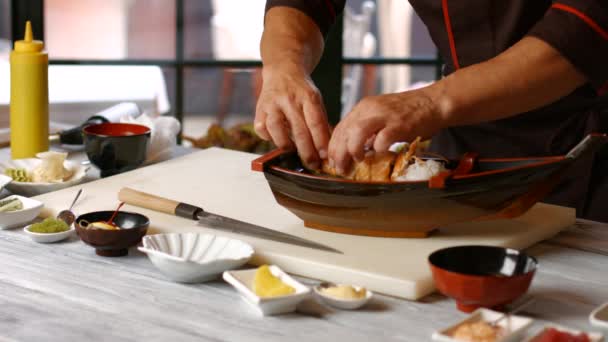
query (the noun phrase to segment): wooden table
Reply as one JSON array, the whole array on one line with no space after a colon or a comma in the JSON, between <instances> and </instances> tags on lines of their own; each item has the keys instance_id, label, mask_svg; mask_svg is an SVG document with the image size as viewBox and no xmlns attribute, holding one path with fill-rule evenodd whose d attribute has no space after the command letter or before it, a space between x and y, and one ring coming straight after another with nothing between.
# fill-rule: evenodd
<instances>
[{"instance_id":1,"label":"wooden table","mask_svg":"<svg viewBox=\"0 0 608 342\"><path fill-rule=\"evenodd\" d=\"M33 242L19 230L0 231L0 341L242 341L428 341L433 331L443 328L466 316L456 310L453 301L440 295L431 295L418 303L377 295L368 306L358 311L337 311L310 299L303 303L296 314L263 318L250 308L228 284L221 281L191 285L178 284L166 280L143 255L133 248L127 258L103 258L95 255L93 250L74 237L62 243L44 245ZM546 320L576 328L592 330L587 317L593 308L608 300L608 225L586 221L580 222L553 239L530 248L528 252L539 259L540 267L529 293L537 299L525 311L525 315L538 318L530 332L538 330ZM301 279L308 284L316 284L315 280Z\"/></svg>"}]
</instances>

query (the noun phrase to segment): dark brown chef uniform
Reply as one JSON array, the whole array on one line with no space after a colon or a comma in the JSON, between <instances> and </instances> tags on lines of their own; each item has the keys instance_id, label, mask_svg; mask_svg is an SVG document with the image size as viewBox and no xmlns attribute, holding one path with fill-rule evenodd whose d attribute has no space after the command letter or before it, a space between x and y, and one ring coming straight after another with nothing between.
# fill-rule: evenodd
<instances>
[{"instance_id":1,"label":"dark brown chef uniform","mask_svg":"<svg viewBox=\"0 0 608 342\"><path fill-rule=\"evenodd\" d=\"M526 36L534 36L550 44L587 77L588 83L567 96L545 107L505 119L473 125L445 129L433 138L432 149L454 159L468 151L480 152L480 156L509 157L563 155L590 132L608 132L608 105L604 93L608 93L608 0L411 0L410 2L427 27L445 62L444 75L461 68L485 61L496 56ZM608 222L608 150L581 163L545 201L577 208L577 216ZM276 6L287 6L301 10L315 20L324 36L345 6L345 0L267 0L267 10Z\"/></svg>"}]
</instances>

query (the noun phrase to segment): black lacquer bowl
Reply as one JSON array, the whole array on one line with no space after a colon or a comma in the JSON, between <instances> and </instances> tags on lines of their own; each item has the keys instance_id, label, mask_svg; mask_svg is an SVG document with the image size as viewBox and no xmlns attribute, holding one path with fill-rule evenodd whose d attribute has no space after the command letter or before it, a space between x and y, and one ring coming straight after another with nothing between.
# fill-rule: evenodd
<instances>
[{"instance_id":1,"label":"black lacquer bowl","mask_svg":"<svg viewBox=\"0 0 608 342\"><path fill-rule=\"evenodd\" d=\"M128 249L138 244L146 234L150 223L149 219L145 216L137 213L119 211L113 221L121 230L88 229L87 225L94 222L101 221L106 221L110 219L115 211L99 211L81 215L75 221L76 232L82 241L95 248L97 255L111 257L124 256L128 254Z\"/></svg>"},{"instance_id":2,"label":"black lacquer bowl","mask_svg":"<svg viewBox=\"0 0 608 342\"><path fill-rule=\"evenodd\" d=\"M132 170L144 164L147 154L147 150L151 134L150 129L144 125L121 123L104 123L85 127L83 131L86 152L89 159L92 163L100 169L101 176L105 177Z\"/></svg>"},{"instance_id":3,"label":"black lacquer bowl","mask_svg":"<svg viewBox=\"0 0 608 342\"><path fill-rule=\"evenodd\" d=\"M453 223L487 219L512 218L523 214L552 190L571 166L588 153L593 153L603 146L608 140L605 134L593 134L588 136L566 155L534 158L488 159L476 159L473 154L467 154L459 161L451 161L447 167L453 171L427 181L391 182L359 182L331 177L313 175L306 171L296 153L276 150L252 161L252 170L263 172L277 201L303 220L307 227L340 233L386 237L427 237L434 229Z\"/></svg>"}]
</instances>

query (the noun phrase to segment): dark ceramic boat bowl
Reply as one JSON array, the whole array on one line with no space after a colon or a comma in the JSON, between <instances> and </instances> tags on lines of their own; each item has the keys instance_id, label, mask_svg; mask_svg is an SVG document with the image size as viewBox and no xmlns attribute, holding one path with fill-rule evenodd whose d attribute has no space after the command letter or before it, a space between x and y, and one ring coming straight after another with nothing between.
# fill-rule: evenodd
<instances>
[{"instance_id":1,"label":"dark ceramic boat bowl","mask_svg":"<svg viewBox=\"0 0 608 342\"><path fill-rule=\"evenodd\" d=\"M148 145L151 136L151 132L149 128L142 125L122 123L102 123L88 126L83 129L85 148L88 157L92 164L99 168L102 177L110 176L135 169L143 164L146 159Z\"/></svg>"},{"instance_id":2,"label":"dark ceramic boat bowl","mask_svg":"<svg viewBox=\"0 0 608 342\"><path fill-rule=\"evenodd\" d=\"M443 294L456 300L458 309L464 312L471 312L480 307L501 310L507 305L523 295L529 288L537 267L536 259L520 251L500 247L482 246L459 246L439 250L431 254L428 258L436 288Z\"/></svg>"},{"instance_id":3,"label":"dark ceramic boat bowl","mask_svg":"<svg viewBox=\"0 0 608 342\"><path fill-rule=\"evenodd\" d=\"M549 157L501 159L478 159L472 154L467 154L459 161L450 161L447 166L452 171L426 181L390 182L359 182L332 177L314 175L306 171L296 153L276 150L253 161L251 169L263 172L277 201L303 220L306 227L341 233L385 237L427 237L433 230L453 223L487 219L512 218L523 214L557 185L562 175L583 156L595 152L608 141L606 135L593 134L588 136L566 155Z\"/></svg>"},{"instance_id":4,"label":"dark ceramic boat bowl","mask_svg":"<svg viewBox=\"0 0 608 342\"><path fill-rule=\"evenodd\" d=\"M119 211L113 222L122 229L118 230L86 229L86 225L83 221L91 223L99 221L106 221L110 219L114 211L100 211L84 214L78 217L75 222L76 232L82 241L96 249L96 254L102 256L114 257L127 255L129 248L138 244L146 234L149 226L149 220L146 216L136 213Z\"/></svg>"}]
</instances>

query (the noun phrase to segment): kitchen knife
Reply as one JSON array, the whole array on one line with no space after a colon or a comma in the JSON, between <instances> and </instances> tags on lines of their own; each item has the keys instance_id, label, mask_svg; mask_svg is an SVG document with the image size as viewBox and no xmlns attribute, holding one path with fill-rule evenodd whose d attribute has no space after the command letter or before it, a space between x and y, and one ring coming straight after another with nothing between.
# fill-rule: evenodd
<instances>
[{"instance_id":1,"label":"kitchen knife","mask_svg":"<svg viewBox=\"0 0 608 342\"><path fill-rule=\"evenodd\" d=\"M148 209L198 221L203 225L209 228L239 234L246 235L273 241L335 253L342 254L342 252L324 245L292 235L231 218L207 212L201 208L196 206L171 200L128 188L122 188L118 195L120 201L132 205Z\"/></svg>"}]
</instances>

